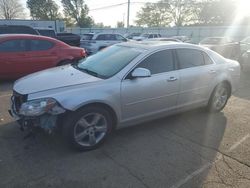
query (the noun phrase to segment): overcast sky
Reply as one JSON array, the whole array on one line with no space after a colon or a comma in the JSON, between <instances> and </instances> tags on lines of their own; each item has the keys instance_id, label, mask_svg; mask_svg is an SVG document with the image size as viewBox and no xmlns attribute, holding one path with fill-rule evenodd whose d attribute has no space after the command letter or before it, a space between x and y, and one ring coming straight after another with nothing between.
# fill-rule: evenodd
<instances>
[{"instance_id":1,"label":"overcast sky","mask_svg":"<svg viewBox=\"0 0 250 188\"><path fill-rule=\"evenodd\" d=\"M97 10L92 10L94 9L107 6L114 5L127 2L127 0L85 0L85 2L88 6L90 10L89 14L90 14L95 21L97 23L101 22L105 25L117 26L116 25L117 21L125 21L125 25L126 24L127 18L127 4L109 8ZM134 21L136 17L136 13L144 4L142 3L149 2L156 2L159 0L131 0L130 15L130 24L134 24ZM25 8L26 6L26 0L21 0L24 6ZM60 6L61 6L60 0L55 0L56 3ZM29 16L29 12L27 9L27 13ZM132 3L135 2L137 3ZM62 7L61 10L62 12Z\"/></svg>"}]
</instances>

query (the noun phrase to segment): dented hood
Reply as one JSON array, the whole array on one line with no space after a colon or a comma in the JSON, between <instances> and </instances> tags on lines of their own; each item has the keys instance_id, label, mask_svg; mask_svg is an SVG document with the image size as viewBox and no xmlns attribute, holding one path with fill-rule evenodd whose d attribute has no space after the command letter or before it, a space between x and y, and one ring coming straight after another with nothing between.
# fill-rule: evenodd
<instances>
[{"instance_id":1,"label":"dented hood","mask_svg":"<svg viewBox=\"0 0 250 188\"><path fill-rule=\"evenodd\" d=\"M15 82L13 90L21 94L28 94L53 89L70 86L79 84L83 84L87 83L100 81L101 79L88 74L74 68L74 67L70 65L66 65L64 66L58 67L46 70L31 74L20 79Z\"/></svg>"}]
</instances>

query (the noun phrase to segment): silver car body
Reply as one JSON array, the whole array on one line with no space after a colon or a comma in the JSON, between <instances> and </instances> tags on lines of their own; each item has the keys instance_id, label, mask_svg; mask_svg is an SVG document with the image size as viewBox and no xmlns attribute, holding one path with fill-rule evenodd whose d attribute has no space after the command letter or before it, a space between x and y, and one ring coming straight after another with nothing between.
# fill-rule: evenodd
<instances>
[{"instance_id":1,"label":"silver car body","mask_svg":"<svg viewBox=\"0 0 250 188\"><path fill-rule=\"evenodd\" d=\"M74 68L70 65L54 68L29 75L15 82L14 87L14 91L24 95L28 95L27 101L43 98L54 98L65 110L74 111L88 104L97 103L108 107L113 110L117 120L117 128L122 127L153 119L186 110L207 105L210 97L216 85L224 81L228 82L231 86L231 92L236 91L239 82L240 74L240 65L235 61L226 59L214 52L200 46L182 43L164 42L143 42L141 43L132 42L117 44L117 45L133 47L141 50L143 52L134 59L118 73L107 79L103 79L92 76L82 72ZM187 49L195 49L204 52L210 57L213 62L212 64L184 69L152 75L150 77L133 79L124 79L140 62L151 54L166 49Z\"/></svg>"}]
</instances>

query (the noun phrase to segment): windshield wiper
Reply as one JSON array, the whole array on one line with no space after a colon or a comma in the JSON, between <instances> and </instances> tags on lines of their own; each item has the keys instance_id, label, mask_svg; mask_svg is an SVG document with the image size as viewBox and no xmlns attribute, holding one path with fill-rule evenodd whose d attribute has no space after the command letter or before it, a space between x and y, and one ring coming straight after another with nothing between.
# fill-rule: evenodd
<instances>
[{"instance_id":1,"label":"windshield wiper","mask_svg":"<svg viewBox=\"0 0 250 188\"><path fill-rule=\"evenodd\" d=\"M89 74L96 77L105 79L106 77L101 75L94 71L90 70L86 68L82 68L77 65L79 64L72 64L73 67L79 70Z\"/></svg>"},{"instance_id":2,"label":"windshield wiper","mask_svg":"<svg viewBox=\"0 0 250 188\"><path fill-rule=\"evenodd\" d=\"M78 68L81 70L91 75L96 77L100 77L101 76L97 73L91 70L84 68Z\"/></svg>"}]
</instances>

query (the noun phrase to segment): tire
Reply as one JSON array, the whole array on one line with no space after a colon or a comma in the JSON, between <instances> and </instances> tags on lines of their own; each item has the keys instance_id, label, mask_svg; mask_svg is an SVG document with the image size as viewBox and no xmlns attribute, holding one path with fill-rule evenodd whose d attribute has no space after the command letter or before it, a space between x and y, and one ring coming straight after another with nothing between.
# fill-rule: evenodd
<instances>
[{"instance_id":1,"label":"tire","mask_svg":"<svg viewBox=\"0 0 250 188\"><path fill-rule=\"evenodd\" d=\"M224 109L231 94L230 91L230 87L229 85L225 83L220 83L222 84L217 85L212 94L209 100L209 102L207 108L209 112L215 113L219 112Z\"/></svg>"},{"instance_id":2,"label":"tire","mask_svg":"<svg viewBox=\"0 0 250 188\"><path fill-rule=\"evenodd\" d=\"M73 63L72 62L72 60L64 60L60 62L56 65L59 66L61 66L69 64Z\"/></svg>"},{"instance_id":3,"label":"tire","mask_svg":"<svg viewBox=\"0 0 250 188\"><path fill-rule=\"evenodd\" d=\"M95 106L88 106L68 115L63 126L63 135L66 140L71 147L80 151L86 151L95 149L99 147L105 140L112 131L113 123L112 118L110 114L106 109Z\"/></svg>"}]
</instances>

